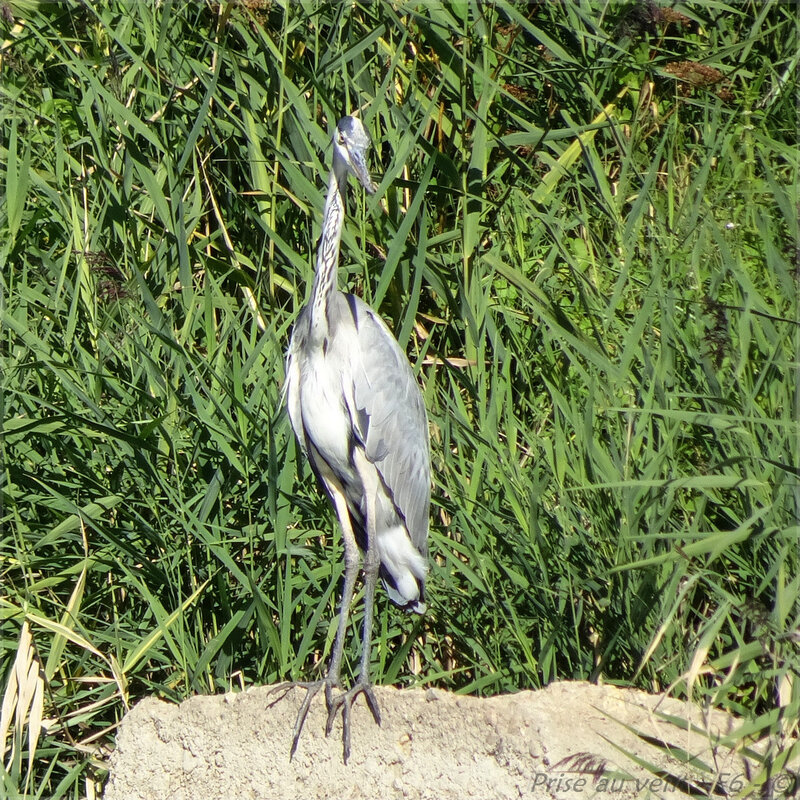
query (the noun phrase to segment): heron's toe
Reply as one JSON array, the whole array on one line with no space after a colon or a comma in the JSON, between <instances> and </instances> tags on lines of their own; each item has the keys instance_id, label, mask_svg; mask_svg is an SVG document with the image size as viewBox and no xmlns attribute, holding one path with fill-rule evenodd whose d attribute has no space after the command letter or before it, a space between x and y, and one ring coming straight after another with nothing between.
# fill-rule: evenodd
<instances>
[{"instance_id":1,"label":"heron's toe","mask_svg":"<svg viewBox=\"0 0 800 800\"><path fill-rule=\"evenodd\" d=\"M330 734L337 713L341 709L342 713L343 735L343 760L346 764L350 756L351 709L354 702L360 694L363 694L376 723L380 726L381 720L378 702L371 684L367 679L359 679L351 688L332 697L328 707L329 712L326 727L326 736Z\"/></svg>"}]
</instances>

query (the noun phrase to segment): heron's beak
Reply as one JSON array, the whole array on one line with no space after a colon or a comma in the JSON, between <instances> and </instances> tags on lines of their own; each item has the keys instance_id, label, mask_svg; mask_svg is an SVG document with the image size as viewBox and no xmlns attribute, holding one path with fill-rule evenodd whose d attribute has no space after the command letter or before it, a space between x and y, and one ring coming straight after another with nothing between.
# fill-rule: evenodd
<instances>
[{"instance_id":1,"label":"heron's beak","mask_svg":"<svg viewBox=\"0 0 800 800\"><path fill-rule=\"evenodd\" d=\"M377 185L373 182L371 178L365 162L365 156L364 151L358 150L354 150L349 153L350 157L350 165L353 172L368 194L374 194L377 189Z\"/></svg>"}]
</instances>

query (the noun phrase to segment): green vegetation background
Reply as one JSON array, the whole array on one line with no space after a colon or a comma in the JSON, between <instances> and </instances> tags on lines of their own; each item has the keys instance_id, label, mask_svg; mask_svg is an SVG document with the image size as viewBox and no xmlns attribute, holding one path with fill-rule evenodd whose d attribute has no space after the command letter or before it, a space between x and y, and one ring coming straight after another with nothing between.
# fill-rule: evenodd
<instances>
[{"instance_id":1,"label":"green vegetation background","mask_svg":"<svg viewBox=\"0 0 800 800\"><path fill-rule=\"evenodd\" d=\"M331 648L342 549L332 513L299 456L281 405L284 349L310 281L334 122L358 108L376 144L371 163L381 188L371 199L352 186L339 281L381 310L418 373L430 414L434 475L428 615L408 618L379 596L375 680L489 694L541 686L556 679L600 679L674 693L735 711L750 721L737 736L770 735L769 761L757 784L788 757L799 714L798 395L796 74L799 47L793 3L694 1L670 10L651 3L304 2L0 2L3 456L0 625L5 793L8 797L82 797L100 783L114 727L129 704L149 693L177 701L192 694L317 675ZM348 641L345 672L357 665L358 641Z\"/></svg>"}]
</instances>

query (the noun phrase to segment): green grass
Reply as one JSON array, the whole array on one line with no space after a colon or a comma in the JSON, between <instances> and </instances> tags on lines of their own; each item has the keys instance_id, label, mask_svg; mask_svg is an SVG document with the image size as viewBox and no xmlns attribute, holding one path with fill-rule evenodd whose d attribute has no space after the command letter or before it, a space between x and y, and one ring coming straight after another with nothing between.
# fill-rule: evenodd
<instances>
[{"instance_id":1,"label":"green grass","mask_svg":"<svg viewBox=\"0 0 800 800\"><path fill-rule=\"evenodd\" d=\"M0 666L3 676L4 793L10 797L84 797L102 781L115 726L129 705L148 693L171 699L317 674L331 648L342 548L334 517L299 455L280 405L284 347L310 282L330 152L328 134L337 117L358 107L375 142L376 197L351 193L339 281L381 310L418 371L431 421L434 483L429 614L408 618L379 598L374 669L376 680L490 694L540 686L557 679L600 679L686 696L740 713L748 722L738 738L772 737L762 782L788 755L800 708L797 637L800 618L798 396L796 68L798 44L792 5L778 2L688 3L677 21L633 6L602 3L162 3L28 3L4 5L1 60L0 237L3 397ZM346 670L357 667L357 636L346 647Z\"/></svg>"}]
</instances>

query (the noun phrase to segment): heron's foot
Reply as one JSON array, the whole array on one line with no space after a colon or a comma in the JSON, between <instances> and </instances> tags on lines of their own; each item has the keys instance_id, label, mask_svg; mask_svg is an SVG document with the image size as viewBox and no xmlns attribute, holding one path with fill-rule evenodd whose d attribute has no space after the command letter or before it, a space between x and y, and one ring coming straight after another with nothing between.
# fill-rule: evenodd
<instances>
[{"instance_id":1,"label":"heron's foot","mask_svg":"<svg viewBox=\"0 0 800 800\"><path fill-rule=\"evenodd\" d=\"M359 695L363 694L376 723L380 726L381 720L379 707L371 684L368 679L362 677L348 690L333 697L331 690L326 688L326 695L328 707L328 717L326 727L326 736L330 734L336 714L341 707L343 724L343 760L346 765L350 755L350 715L352 704Z\"/></svg>"},{"instance_id":2,"label":"heron's foot","mask_svg":"<svg viewBox=\"0 0 800 800\"><path fill-rule=\"evenodd\" d=\"M294 727L290 752L290 761L295 754L305 721L312 702L316 695L324 688L326 699L326 705L330 710L332 699L332 689L339 684L329 676L316 681L304 682L291 682L279 685L273 689L271 693L282 690L284 694L294 687L306 690L306 695L299 709Z\"/></svg>"}]
</instances>

